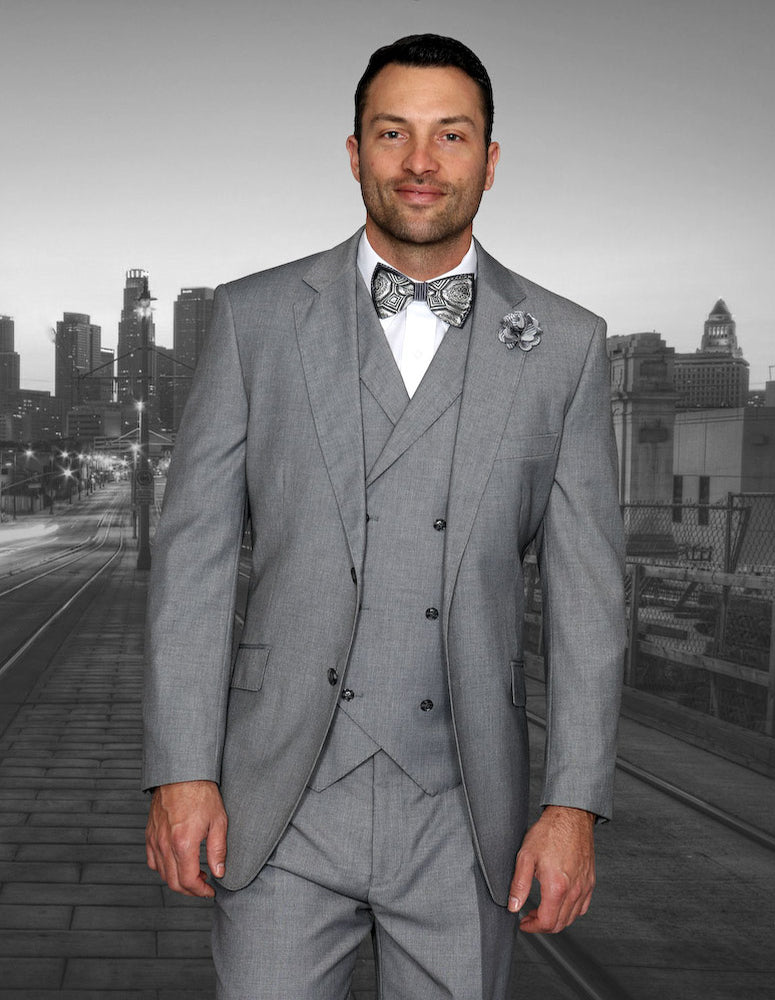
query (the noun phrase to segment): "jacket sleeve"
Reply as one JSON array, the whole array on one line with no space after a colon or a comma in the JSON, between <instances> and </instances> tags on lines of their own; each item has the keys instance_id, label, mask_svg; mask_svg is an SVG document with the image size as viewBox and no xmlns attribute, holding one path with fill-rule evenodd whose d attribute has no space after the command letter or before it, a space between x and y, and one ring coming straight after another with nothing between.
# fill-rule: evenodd
<instances>
[{"instance_id":1,"label":"jacket sleeve","mask_svg":"<svg viewBox=\"0 0 775 1000\"><path fill-rule=\"evenodd\" d=\"M167 481L162 514L154 539L147 614L146 661L143 714L144 724L144 754L143 787L191 779L219 780L231 666L232 630L246 493L245 458L248 406L228 291L222 286L216 290L210 327L196 370L178 434Z\"/></svg>"},{"instance_id":2,"label":"jacket sleeve","mask_svg":"<svg viewBox=\"0 0 775 1000\"><path fill-rule=\"evenodd\" d=\"M617 457L611 422L609 376L605 340L605 323L598 319L575 392L566 411L557 466L539 541L538 559L542 581L546 672L547 714L545 781L542 803L584 808L605 819L611 816L616 733L620 701L626 633L624 603L624 541L617 486Z\"/></svg>"}]
</instances>

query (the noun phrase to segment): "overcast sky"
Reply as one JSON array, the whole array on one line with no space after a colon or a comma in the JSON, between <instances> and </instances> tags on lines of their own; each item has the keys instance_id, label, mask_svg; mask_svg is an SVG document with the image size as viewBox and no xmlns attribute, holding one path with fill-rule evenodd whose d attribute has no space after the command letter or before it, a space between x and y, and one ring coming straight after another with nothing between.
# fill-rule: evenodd
<instances>
[{"instance_id":1,"label":"overcast sky","mask_svg":"<svg viewBox=\"0 0 775 1000\"><path fill-rule=\"evenodd\" d=\"M474 230L486 247L506 265L604 315L614 335L657 329L677 351L698 348L705 317L720 296L732 310L753 385L762 385L775 358L771 299L775 213L773 101L775 9L771 0L268 0L0 0L0 204L0 312L14 316L23 387L53 388L53 350L47 333L65 311L85 312L103 328L103 344L115 347L125 270L147 268L156 302L157 343L172 346L172 304L182 286L211 285L336 244L363 222L363 208L343 147L352 122L352 92L372 50L406 33L425 30L456 35L472 47L490 70L496 94L495 136L503 147L494 188L486 195Z\"/></svg>"}]
</instances>

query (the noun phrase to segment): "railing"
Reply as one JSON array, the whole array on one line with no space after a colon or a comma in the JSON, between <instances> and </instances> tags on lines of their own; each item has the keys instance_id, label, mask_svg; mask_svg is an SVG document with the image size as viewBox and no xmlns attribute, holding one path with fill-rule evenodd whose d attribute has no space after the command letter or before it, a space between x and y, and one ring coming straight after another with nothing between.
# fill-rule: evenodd
<instances>
[{"instance_id":1,"label":"railing","mask_svg":"<svg viewBox=\"0 0 775 1000\"><path fill-rule=\"evenodd\" d=\"M741 573L725 573L677 567L647 565L637 562L628 564L629 630L625 674L625 684L769 736L775 733L775 578Z\"/></svg>"},{"instance_id":2,"label":"railing","mask_svg":"<svg viewBox=\"0 0 775 1000\"><path fill-rule=\"evenodd\" d=\"M624 682L630 687L769 737L775 736L775 494L730 494L723 504L647 504L626 506L623 512L627 534L627 565L626 588L629 628ZM527 611L525 644L529 655L543 656L540 585L534 556L525 559Z\"/></svg>"}]
</instances>

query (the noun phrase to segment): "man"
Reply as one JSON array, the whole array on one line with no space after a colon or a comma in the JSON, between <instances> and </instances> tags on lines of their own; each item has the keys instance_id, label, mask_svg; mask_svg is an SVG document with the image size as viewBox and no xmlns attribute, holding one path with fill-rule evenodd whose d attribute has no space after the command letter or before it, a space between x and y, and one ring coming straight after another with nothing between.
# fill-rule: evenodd
<instances>
[{"instance_id":1,"label":"man","mask_svg":"<svg viewBox=\"0 0 775 1000\"><path fill-rule=\"evenodd\" d=\"M157 536L149 607L150 665L147 679L145 787L154 787L147 833L148 864L177 892L216 898L213 945L220 997L232 1000L345 1000L359 941L373 929L382 998L503 998L506 990L515 923L536 875L542 902L520 922L526 932L561 930L587 909L594 881L593 824L609 815L623 635L621 546L603 320L506 270L472 240L472 220L494 177L500 147L491 141L492 93L486 71L472 51L454 40L427 34L403 39L374 53L356 93L356 121L346 148L366 206L366 229L331 251L228 284L216 296L212 325L180 431ZM547 763L542 815L526 834L528 758L522 654L523 555L535 539L543 583L547 665ZM230 638L245 504L254 540L245 627L233 661ZM197 848L204 838L217 889L206 883ZM514 209L514 240L524 242Z\"/></svg>"}]
</instances>

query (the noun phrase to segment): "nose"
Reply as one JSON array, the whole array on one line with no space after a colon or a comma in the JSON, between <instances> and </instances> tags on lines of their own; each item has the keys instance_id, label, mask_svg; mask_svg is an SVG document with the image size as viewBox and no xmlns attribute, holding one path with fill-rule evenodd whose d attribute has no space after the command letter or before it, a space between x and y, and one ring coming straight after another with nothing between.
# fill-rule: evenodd
<instances>
[{"instance_id":1,"label":"nose","mask_svg":"<svg viewBox=\"0 0 775 1000\"><path fill-rule=\"evenodd\" d=\"M438 164L432 144L423 140L415 139L406 151L406 155L403 162L404 169L413 175L418 176L438 170Z\"/></svg>"}]
</instances>

